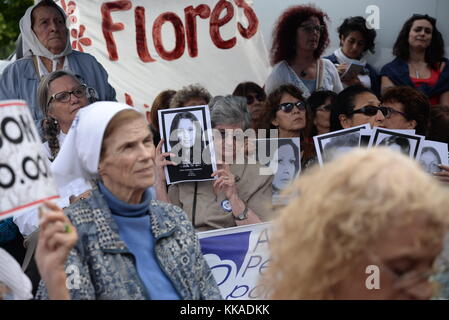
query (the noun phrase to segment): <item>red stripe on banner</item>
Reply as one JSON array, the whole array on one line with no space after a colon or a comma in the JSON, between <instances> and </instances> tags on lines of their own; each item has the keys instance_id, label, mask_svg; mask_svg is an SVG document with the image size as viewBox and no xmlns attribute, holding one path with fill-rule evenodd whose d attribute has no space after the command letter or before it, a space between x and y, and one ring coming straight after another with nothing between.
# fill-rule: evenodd
<instances>
[{"instance_id":1,"label":"red stripe on banner","mask_svg":"<svg viewBox=\"0 0 449 320\"><path fill-rule=\"evenodd\" d=\"M26 108L27 104L23 103L9 103L7 104L0 104L0 107L4 107L15 106L25 106Z\"/></svg>"},{"instance_id":2,"label":"red stripe on banner","mask_svg":"<svg viewBox=\"0 0 449 320\"><path fill-rule=\"evenodd\" d=\"M18 210L35 205L36 204L41 203L46 201L56 199L60 197L58 196L53 196L51 197L35 201L31 203L29 203L25 205L20 206L13 209L8 210L3 212L0 212L0 216L2 216Z\"/></svg>"}]
</instances>

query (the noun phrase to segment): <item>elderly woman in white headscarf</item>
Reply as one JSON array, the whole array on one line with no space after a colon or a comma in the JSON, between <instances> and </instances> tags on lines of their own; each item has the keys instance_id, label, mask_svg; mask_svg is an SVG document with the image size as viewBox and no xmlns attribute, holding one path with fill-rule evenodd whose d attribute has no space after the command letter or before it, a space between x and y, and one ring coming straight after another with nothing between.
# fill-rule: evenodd
<instances>
[{"instance_id":1,"label":"elderly woman in white headscarf","mask_svg":"<svg viewBox=\"0 0 449 320\"><path fill-rule=\"evenodd\" d=\"M128 106L113 102L97 102L78 111L62 147L52 165L52 170L58 185L65 185L80 177L93 182L92 196L74 203L64 210L77 230L80 240L70 253L66 265L79 272L70 290L71 299L221 299L217 285L208 266L201 253L198 239L186 215L180 208L154 200L149 188L153 185L155 148L152 141L152 135L142 114ZM37 298L47 298L46 290L42 281L37 294Z\"/></svg>"},{"instance_id":2,"label":"elderly woman in white headscarf","mask_svg":"<svg viewBox=\"0 0 449 320\"><path fill-rule=\"evenodd\" d=\"M26 100L32 112L33 117L40 131L43 114L38 105L36 92L40 79L48 73L58 70L68 70L82 78L83 83L96 90L99 100L111 101L116 100L116 92L108 82L108 74L98 61L89 54L72 50L70 43L69 31L66 25L66 16L62 8L50 0L42 0L37 4L29 7L20 21L20 27L23 44L23 58L16 61L5 69L0 79L0 100L15 99L21 99Z\"/></svg>"}]
</instances>

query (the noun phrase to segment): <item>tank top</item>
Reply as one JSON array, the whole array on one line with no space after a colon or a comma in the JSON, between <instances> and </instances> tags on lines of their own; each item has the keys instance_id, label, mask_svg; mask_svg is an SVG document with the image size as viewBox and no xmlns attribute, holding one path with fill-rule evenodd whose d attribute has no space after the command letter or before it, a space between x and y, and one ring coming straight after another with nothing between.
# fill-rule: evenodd
<instances>
[{"instance_id":1,"label":"tank top","mask_svg":"<svg viewBox=\"0 0 449 320\"><path fill-rule=\"evenodd\" d=\"M426 84L429 86L435 86L439 79L441 71L440 73L439 69L438 71L431 69L431 75L428 79L416 78L410 77L411 81L412 81L416 88L418 88L424 84ZM434 97L429 97L429 101L431 105L434 105L439 104L440 98L440 96L432 96Z\"/></svg>"}]
</instances>

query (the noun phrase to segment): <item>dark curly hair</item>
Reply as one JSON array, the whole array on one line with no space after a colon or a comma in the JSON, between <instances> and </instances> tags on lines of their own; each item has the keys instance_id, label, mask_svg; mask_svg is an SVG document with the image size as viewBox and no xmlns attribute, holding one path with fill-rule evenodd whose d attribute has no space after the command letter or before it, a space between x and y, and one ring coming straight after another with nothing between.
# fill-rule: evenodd
<instances>
[{"instance_id":1,"label":"dark curly hair","mask_svg":"<svg viewBox=\"0 0 449 320\"><path fill-rule=\"evenodd\" d=\"M314 53L314 56L317 60L322 54L329 44L329 36L325 19L329 21L328 15L319 9L312 5L302 5L290 7L279 17L273 32L273 38L271 52L271 63L274 65L283 60L290 61L295 58L297 49L295 40L298 27L310 18L315 17L319 19L320 23L324 28L320 36L318 46Z\"/></svg>"},{"instance_id":2,"label":"dark curly hair","mask_svg":"<svg viewBox=\"0 0 449 320\"><path fill-rule=\"evenodd\" d=\"M425 60L430 67L435 70L438 70L439 66L438 64L444 56L444 41L442 35L438 30L436 26L436 19L431 17L427 15L423 15L415 14L405 22L397 38L393 48L393 55L405 61L409 59L410 54L409 49L408 37L413 24L417 20L426 20L430 22L433 28L431 44L429 46L426 50L425 56Z\"/></svg>"},{"instance_id":3,"label":"dark curly hair","mask_svg":"<svg viewBox=\"0 0 449 320\"><path fill-rule=\"evenodd\" d=\"M428 132L430 115L430 104L428 98L418 90L408 86L397 86L387 89L383 94L381 99L383 103L393 102L402 104L404 109L405 117L408 120L416 120L416 127L415 129L417 134L426 136Z\"/></svg>"},{"instance_id":4,"label":"dark curly hair","mask_svg":"<svg viewBox=\"0 0 449 320\"><path fill-rule=\"evenodd\" d=\"M342 37L346 38L349 34L349 33L357 31L361 33L364 38L366 42L365 49L364 47L363 53L369 50L373 55L375 52L375 44L374 42L377 34L375 30L367 27L365 18L361 16L357 16L353 17L349 17L344 20L343 23L339 26L337 30L339 34L340 40Z\"/></svg>"}]
</instances>

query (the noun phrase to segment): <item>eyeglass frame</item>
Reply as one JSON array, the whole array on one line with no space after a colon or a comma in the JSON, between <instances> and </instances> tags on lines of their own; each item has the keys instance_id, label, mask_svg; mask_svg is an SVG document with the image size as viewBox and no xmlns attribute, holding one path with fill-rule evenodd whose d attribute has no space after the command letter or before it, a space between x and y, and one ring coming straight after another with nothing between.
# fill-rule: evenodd
<instances>
[{"instance_id":1,"label":"eyeglass frame","mask_svg":"<svg viewBox=\"0 0 449 320\"><path fill-rule=\"evenodd\" d=\"M388 108L389 112L388 116L385 116L385 118L391 118L391 116L395 113L397 113L401 115L405 118L408 119L408 117L406 113L402 112L390 107L386 106L384 107Z\"/></svg>"},{"instance_id":2,"label":"eyeglass frame","mask_svg":"<svg viewBox=\"0 0 449 320\"><path fill-rule=\"evenodd\" d=\"M320 111L324 111L329 112L331 111L332 104L325 104L327 105L322 105L316 108L315 110L316 112Z\"/></svg>"},{"instance_id":3,"label":"eyeglass frame","mask_svg":"<svg viewBox=\"0 0 449 320\"><path fill-rule=\"evenodd\" d=\"M266 95L261 93L248 93L245 97L248 105L252 104L254 103L256 99L260 102L264 102L266 98Z\"/></svg>"},{"instance_id":4,"label":"eyeglass frame","mask_svg":"<svg viewBox=\"0 0 449 320\"><path fill-rule=\"evenodd\" d=\"M285 113L289 113L293 111L294 107L295 107L300 111L306 112L307 108L307 103L303 101L300 100L300 101L294 103L292 102L288 102L282 103L277 106L277 111L281 110L285 112ZM287 112L287 110L283 107L287 105L292 105L292 106Z\"/></svg>"},{"instance_id":5,"label":"eyeglass frame","mask_svg":"<svg viewBox=\"0 0 449 320\"><path fill-rule=\"evenodd\" d=\"M310 34L314 31L314 32L318 31L320 35L324 30L325 30L326 26L321 24L319 25L315 25L308 24L304 25L300 25L299 28L301 28L306 32Z\"/></svg>"},{"instance_id":6,"label":"eyeglass frame","mask_svg":"<svg viewBox=\"0 0 449 320\"><path fill-rule=\"evenodd\" d=\"M49 106L53 99L54 100L55 100L62 103L66 103L66 102L70 101L72 93L75 97L80 98L81 98L84 96L87 96L87 86L86 84L82 84L78 86L73 90L71 91L62 91L51 95L47 103L47 107ZM69 95L69 97L67 101L59 101L56 97L58 94L68 93ZM84 89L84 95L82 96L78 96L75 93L75 91L79 89L81 87L85 88Z\"/></svg>"},{"instance_id":7,"label":"eyeglass frame","mask_svg":"<svg viewBox=\"0 0 449 320\"><path fill-rule=\"evenodd\" d=\"M347 114L347 115L351 116L357 113L361 113L367 116L375 116L379 110L381 112L385 118L387 118L391 116L389 107L383 106L384 105L378 106L368 105L366 106L362 106L364 107L354 110L353 110ZM371 115L366 113L367 108L375 108L377 109L376 113L375 113ZM386 110L386 114L382 111L382 110Z\"/></svg>"}]
</instances>

